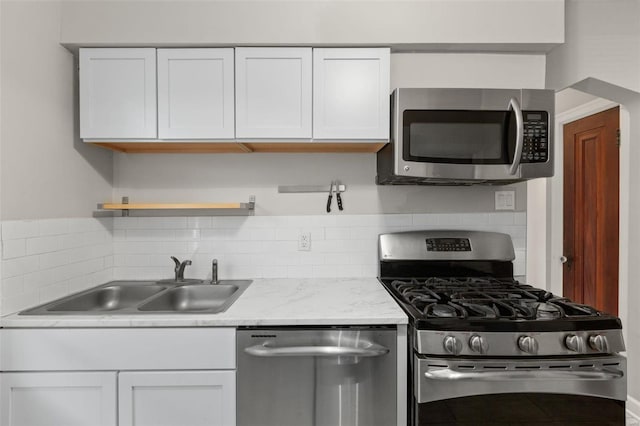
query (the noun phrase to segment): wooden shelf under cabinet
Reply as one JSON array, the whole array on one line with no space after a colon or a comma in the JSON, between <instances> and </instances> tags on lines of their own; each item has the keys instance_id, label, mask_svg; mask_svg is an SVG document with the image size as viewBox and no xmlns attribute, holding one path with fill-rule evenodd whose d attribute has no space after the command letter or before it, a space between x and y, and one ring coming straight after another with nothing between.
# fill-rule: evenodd
<instances>
[{"instance_id":1,"label":"wooden shelf under cabinet","mask_svg":"<svg viewBox=\"0 0 640 426\"><path fill-rule=\"evenodd\" d=\"M142 211L163 210L225 210L251 211L255 210L255 197L251 196L248 203L239 202L241 203L129 203L127 197L123 197L123 202L119 203L103 203L98 205L98 210L121 211L126 216L130 210Z\"/></svg>"},{"instance_id":2,"label":"wooden shelf under cabinet","mask_svg":"<svg viewBox=\"0 0 640 426\"><path fill-rule=\"evenodd\" d=\"M376 153L387 143L383 142L261 142L226 143L206 142L97 142L89 142L94 145L124 153L185 153L189 154L204 153L323 153Z\"/></svg>"}]
</instances>

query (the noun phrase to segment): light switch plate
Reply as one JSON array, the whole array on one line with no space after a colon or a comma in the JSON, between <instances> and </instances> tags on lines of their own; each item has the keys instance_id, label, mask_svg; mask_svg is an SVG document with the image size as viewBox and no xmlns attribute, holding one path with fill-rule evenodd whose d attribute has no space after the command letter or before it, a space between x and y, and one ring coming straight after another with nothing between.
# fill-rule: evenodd
<instances>
[{"instance_id":1,"label":"light switch plate","mask_svg":"<svg viewBox=\"0 0 640 426\"><path fill-rule=\"evenodd\" d=\"M495 191L495 210L515 210L515 191Z\"/></svg>"}]
</instances>

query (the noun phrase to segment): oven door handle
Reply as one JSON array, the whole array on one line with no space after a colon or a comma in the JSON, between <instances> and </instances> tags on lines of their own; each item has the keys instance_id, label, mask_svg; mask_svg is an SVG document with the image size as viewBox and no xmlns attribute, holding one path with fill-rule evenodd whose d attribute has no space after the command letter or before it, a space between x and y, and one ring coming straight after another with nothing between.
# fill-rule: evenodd
<instances>
[{"instance_id":1,"label":"oven door handle","mask_svg":"<svg viewBox=\"0 0 640 426\"><path fill-rule=\"evenodd\" d=\"M445 368L428 370L423 374L427 379L448 381L469 380L487 381L530 380L604 380L618 379L624 377L624 372L617 369L598 369L582 371L564 370L537 370L515 371L482 371L478 372L466 371L459 371Z\"/></svg>"},{"instance_id":2,"label":"oven door handle","mask_svg":"<svg viewBox=\"0 0 640 426\"><path fill-rule=\"evenodd\" d=\"M270 346L268 343L253 346L245 348L244 351L252 356L263 357L293 357L316 356L322 357L333 356L375 357L384 355L388 353L389 349L381 345L373 343L365 347L319 346L299 346L277 347Z\"/></svg>"},{"instance_id":3,"label":"oven door handle","mask_svg":"<svg viewBox=\"0 0 640 426\"><path fill-rule=\"evenodd\" d=\"M517 126L515 150L513 162L510 167L509 172L511 175L515 175L521 162L521 158L523 149L524 139L524 129L523 116L521 108L517 99L515 98L511 98L509 104L509 109L514 111L516 119L516 128Z\"/></svg>"}]
</instances>

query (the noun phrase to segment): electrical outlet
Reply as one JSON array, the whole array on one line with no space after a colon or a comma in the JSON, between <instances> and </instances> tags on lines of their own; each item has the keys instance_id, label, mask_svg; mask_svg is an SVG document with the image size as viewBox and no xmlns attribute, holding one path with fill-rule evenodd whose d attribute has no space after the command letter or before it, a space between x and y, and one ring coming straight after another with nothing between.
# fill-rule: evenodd
<instances>
[{"instance_id":1,"label":"electrical outlet","mask_svg":"<svg viewBox=\"0 0 640 426\"><path fill-rule=\"evenodd\" d=\"M495 191L495 210L515 210L515 191Z\"/></svg>"},{"instance_id":2,"label":"electrical outlet","mask_svg":"<svg viewBox=\"0 0 640 426\"><path fill-rule=\"evenodd\" d=\"M311 233L309 232L302 232L299 234L298 243L298 251L310 251L311 249Z\"/></svg>"}]
</instances>

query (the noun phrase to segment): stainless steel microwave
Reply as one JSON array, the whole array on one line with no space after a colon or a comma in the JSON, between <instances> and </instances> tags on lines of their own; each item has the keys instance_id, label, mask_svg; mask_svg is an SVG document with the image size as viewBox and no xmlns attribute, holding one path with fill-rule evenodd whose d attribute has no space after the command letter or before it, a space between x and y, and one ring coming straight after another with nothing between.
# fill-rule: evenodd
<instances>
[{"instance_id":1,"label":"stainless steel microwave","mask_svg":"<svg viewBox=\"0 0 640 426\"><path fill-rule=\"evenodd\" d=\"M394 90L391 96L391 142L377 153L377 183L381 185L396 184L433 184L456 185L487 184L507 184L534 178L554 176L553 143L554 92L550 90L403 88Z\"/></svg>"}]
</instances>

